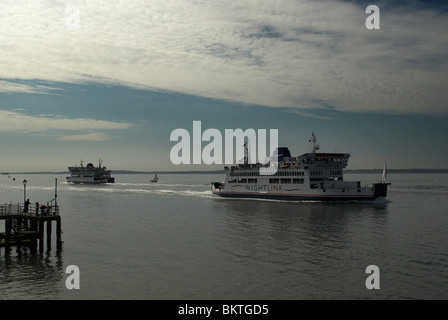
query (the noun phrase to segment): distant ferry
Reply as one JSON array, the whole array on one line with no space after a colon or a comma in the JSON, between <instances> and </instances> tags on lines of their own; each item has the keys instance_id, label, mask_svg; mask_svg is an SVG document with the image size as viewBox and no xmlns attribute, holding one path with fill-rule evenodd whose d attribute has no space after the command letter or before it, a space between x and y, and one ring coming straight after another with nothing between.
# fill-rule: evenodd
<instances>
[{"instance_id":1,"label":"distant ferry","mask_svg":"<svg viewBox=\"0 0 448 320\"><path fill-rule=\"evenodd\" d=\"M80 166L68 167L70 175L69 177L66 177L67 182L78 184L78 183L89 184L114 183L116 178L111 177L111 170L107 170L107 168L101 166L102 162L100 158L99 162L99 166L95 167L92 163L88 163L84 168L83 163L83 159Z\"/></svg>"},{"instance_id":2,"label":"distant ferry","mask_svg":"<svg viewBox=\"0 0 448 320\"><path fill-rule=\"evenodd\" d=\"M296 157L291 157L288 147L280 147L276 149L270 163L266 165L248 163L247 146L245 144L245 154L244 163L230 167L225 167L226 173L225 182L212 182L211 187L213 194L224 197L243 198L256 198L298 201L302 200L331 201L374 200L379 197L387 197L387 187L391 184L387 180L386 165L383 170L383 176L380 182L362 186L360 181L349 182L343 180L343 170L347 165L350 154L344 153L318 153L319 147L316 143L316 137L313 131L311 140L313 144L312 152ZM271 169L276 166L276 174L268 175L260 175L260 169ZM272 160L277 156L277 161Z\"/></svg>"}]
</instances>

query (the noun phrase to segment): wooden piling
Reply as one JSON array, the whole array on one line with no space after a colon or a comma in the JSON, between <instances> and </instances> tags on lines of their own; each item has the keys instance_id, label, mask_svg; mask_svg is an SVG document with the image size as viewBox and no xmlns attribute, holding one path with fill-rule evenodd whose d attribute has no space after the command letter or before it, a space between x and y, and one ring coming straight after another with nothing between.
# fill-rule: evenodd
<instances>
[{"instance_id":1,"label":"wooden piling","mask_svg":"<svg viewBox=\"0 0 448 320\"><path fill-rule=\"evenodd\" d=\"M51 249L51 241L52 225L52 220L48 220L47 223L47 251L50 251Z\"/></svg>"},{"instance_id":2,"label":"wooden piling","mask_svg":"<svg viewBox=\"0 0 448 320\"><path fill-rule=\"evenodd\" d=\"M60 251L62 248L62 239L61 235L62 231L61 224L61 220L60 216L57 216L56 223L56 235L57 251Z\"/></svg>"},{"instance_id":3,"label":"wooden piling","mask_svg":"<svg viewBox=\"0 0 448 320\"><path fill-rule=\"evenodd\" d=\"M44 221L40 219L38 222L39 222L39 229L38 227L39 235L39 252L42 253L43 253L44 249L43 250L44 232Z\"/></svg>"},{"instance_id":4,"label":"wooden piling","mask_svg":"<svg viewBox=\"0 0 448 320\"><path fill-rule=\"evenodd\" d=\"M10 250L10 241L12 222L11 224L11 219L6 219L5 222L5 236L6 236L4 240L5 242L5 254L8 254Z\"/></svg>"}]
</instances>

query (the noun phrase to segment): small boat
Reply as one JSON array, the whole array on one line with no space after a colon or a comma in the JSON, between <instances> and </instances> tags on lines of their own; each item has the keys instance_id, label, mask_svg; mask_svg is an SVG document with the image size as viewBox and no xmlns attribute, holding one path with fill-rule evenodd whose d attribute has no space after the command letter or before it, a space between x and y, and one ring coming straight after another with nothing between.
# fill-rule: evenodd
<instances>
[{"instance_id":1,"label":"small boat","mask_svg":"<svg viewBox=\"0 0 448 320\"><path fill-rule=\"evenodd\" d=\"M158 182L158 178L156 173L154 177L151 181L150 179L150 182Z\"/></svg>"},{"instance_id":2,"label":"small boat","mask_svg":"<svg viewBox=\"0 0 448 320\"><path fill-rule=\"evenodd\" d=\"M387 171L386 163L384 163L383 171L382 176L381 183L384 184L390 185L392 183L389 180L388 176Z\"/></svg>"}]
</instances>

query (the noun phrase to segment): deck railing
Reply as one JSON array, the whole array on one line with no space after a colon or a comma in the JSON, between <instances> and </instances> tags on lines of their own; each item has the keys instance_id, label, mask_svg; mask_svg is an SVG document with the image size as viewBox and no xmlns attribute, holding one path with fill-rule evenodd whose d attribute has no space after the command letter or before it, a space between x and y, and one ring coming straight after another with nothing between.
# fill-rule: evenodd
<instances>
[{"instance_id":1,"label":"deck railing","mask_svg":"<svg viewBox=\"0 0 448 320\"><path fill-rule=\"evenodd\" d=\"M10 203L0 204L0 216L15 215L38 215L47 216L45 215L54 216L59 216L59 207L56 202L56 199L51 199L53 200L48 201L46 205L37 205L37 204L26 206L20 203Z\"/></svg>"}]
</instances>

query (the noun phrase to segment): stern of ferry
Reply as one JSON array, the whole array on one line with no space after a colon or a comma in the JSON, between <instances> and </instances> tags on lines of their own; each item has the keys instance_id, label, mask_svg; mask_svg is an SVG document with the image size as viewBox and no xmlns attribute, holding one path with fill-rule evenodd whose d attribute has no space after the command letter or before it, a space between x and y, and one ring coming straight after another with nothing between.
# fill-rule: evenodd
<instances>
[{"instance_id":1,"label":"stern of ferry","mask_svg":"<svg viewBox=\"0 0 448 320\"><path fill-rule=\"evenodd\" d=\"M375 199L379 197L384 197L384 199L387 195L387 191L388 185L392 184L388 182L379 182L381 183L376 183L372 184L373 189L374 191L373 198Z\"/></svg>"}]
</instances>

